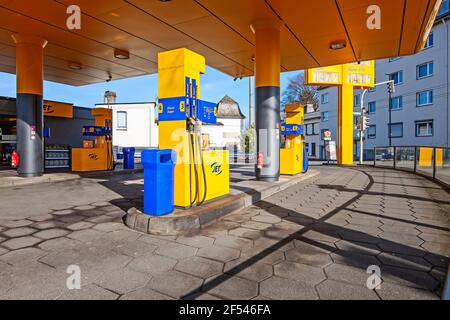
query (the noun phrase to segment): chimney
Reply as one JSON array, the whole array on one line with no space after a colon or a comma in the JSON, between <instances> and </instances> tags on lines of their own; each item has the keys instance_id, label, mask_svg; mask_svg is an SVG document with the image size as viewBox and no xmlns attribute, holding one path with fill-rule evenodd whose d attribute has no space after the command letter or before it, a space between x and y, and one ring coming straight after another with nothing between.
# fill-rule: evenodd
<instances>
[{"instance_id":1,"label":"chimney","mask_svg":"<svg viewBox=\"0 0 450 320\"><path fill-rule=\"evenodd\" d=\"M116 98L117 96L115 92L111 91L106 91L104 95L104 103L107 104L115 104L116 102Z\"/></svg>"}]
</instances>

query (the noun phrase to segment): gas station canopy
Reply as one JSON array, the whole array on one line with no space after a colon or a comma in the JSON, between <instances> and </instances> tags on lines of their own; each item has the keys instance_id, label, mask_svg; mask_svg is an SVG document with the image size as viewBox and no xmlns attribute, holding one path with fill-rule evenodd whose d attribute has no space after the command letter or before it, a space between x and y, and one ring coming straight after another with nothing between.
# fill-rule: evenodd
<instances>
[{"instance_id":1,"label":"gas station canopy","mask_svg":"<svg viewBox=\"0 0 450 320\"><path fill-rule=\"evenodd\" d=\"M208 65L234 77L245 77L254 73L255 40L250 25L258 19L280 20L281 24L281 71L287 71L412 54L421 50L435 19L441 0L236 0L44 0L0 0L0 71L15 73L15 45L11 37L15 32L40 36L48 41L45 51L45 80L74 85L83 85L105 81L110 77L115 80L157 72L157 52L185 47L205 56ZM69 5L78 5L81 10L81 30L69 30L65 24L69 15L66 11ZM381 30L369 30L366 23L370 15L366 8L375 4L381 8ZM114 54L116 49L129 51L129 59L118 59ZM332 43L345 47L339 50L331 50Z\"/></svg>"}]
</instances>

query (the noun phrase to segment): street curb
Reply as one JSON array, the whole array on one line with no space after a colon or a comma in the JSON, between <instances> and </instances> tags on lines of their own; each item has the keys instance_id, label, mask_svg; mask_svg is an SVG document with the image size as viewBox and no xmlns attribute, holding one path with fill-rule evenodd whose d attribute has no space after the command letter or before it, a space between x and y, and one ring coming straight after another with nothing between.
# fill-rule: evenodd
<instances>
[{"instance_id":1,"label":"street curb","mask_svg":"<svg viewBox=\"0 0 450 320\"><path fill-rule=\"evenodd\" d=\"M81 176L79 177L86 178L100 178L110 176L122 175L133 174L142 173L144 172L143 168L140 169L125 169L117 171L106 171L88 172L84 173L78 172L77 174Z\"/></svg>"},{"instance_id":2,"label":"street curb","mask_svg":"<svg viewBox=\"0 0 450 320\"><path fill-rule=\"evenodd\" d=\"M58 182L71 181L81 179L80 175L74 174L70 176L59 177L51 176L44 176L32 178L26 178L14 177L10 181L9 179L5 182L0 179L0 189L5 188L36 185L47 183L54 183ZM7 179L6 177L2 179Z\"/></svg>"},{"instance_id":3,"label":"street curb","mask_svg":"<svg viewBox=\"0 0 450 320\"><path fill-rule=\"evenodd\" d=\"M0 189L5 188L36 185L47 183L52 183L77 180L84 178L102 179L103 178L112 176L134 174L143 173L143 169L125 169L127 170L113 171L104 171L84 173L79 172L67 173L63 176L55 176L51 174L45 174L41 177L29 178L12 177L8 179L9 177L4 178L0 178Z\"/></svg>"},{"instance_id":4,"label":"street curb","mask_svg":"<svg viewBox=\"0 0 450 320\"><path fill-rule=\"evenodd\" d=\"M237 212L246 208L270 196L297 184L298 183L312 178L319 175L319 171L311 170L308 173L294 178L286 182L271 186L261 191L252 191L236 195L225 196L207 203L200 207L197 207L183 211L183 210L176 211L175 213L163 216L153 216L145 214L135 208L129 209L124 223L130 228L137 231L157 235L179 235L197 231L211 223L215 222L220 218L231 213Z\"/></svg>"}]
</instances>

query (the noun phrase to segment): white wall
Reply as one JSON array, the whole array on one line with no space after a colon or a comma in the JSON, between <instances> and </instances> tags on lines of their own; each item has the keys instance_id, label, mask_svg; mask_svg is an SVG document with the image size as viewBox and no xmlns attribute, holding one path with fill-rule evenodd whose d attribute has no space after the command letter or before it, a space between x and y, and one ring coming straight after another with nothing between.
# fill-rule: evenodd
<instances>
[{"instance_id":1,"label":"white wall","mask_svg":"<svg viewBox=\"0 0 450 320\"><path fill-rule=\"evenodd\" d=\"M113 145L121 147L142 147L146 148L151 147L158 147L158 128L155 122L155 103L137 103L133 104L111 104L113 111ZM117 126L117 111L123 111L127 113L127 129L119 129Z\"/></svg>"},{"instance_id":2,"label":"white wall","mask_svg":"<svg viewBox=\"0 0 450 320\"><path fill-rule=\"evenodd\" d=\"M223 126L211 125L204 124L202 128L202 133L209 134L210 138L210 143L211 147L224 147L228 145L240 145L240 136L241 136L243 120L239 119L230 119L218 118L216 122L224 124Z\"/></svg>"}]
</instances>

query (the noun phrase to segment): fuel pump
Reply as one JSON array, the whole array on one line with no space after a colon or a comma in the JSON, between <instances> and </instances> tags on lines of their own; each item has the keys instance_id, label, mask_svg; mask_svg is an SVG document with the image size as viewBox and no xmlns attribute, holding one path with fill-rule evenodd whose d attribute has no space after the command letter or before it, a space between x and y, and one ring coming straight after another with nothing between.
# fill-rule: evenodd
<instances>
[{"instance_id":1,"label":"fuel pump","mask_svg":"<svg viewBox=\"0 0 450 320\"><path fill-rule=\"evenodd\" d=\"M83 137L93 137L95 140L87 140L88 143L84 143L84 148L72 148L72 170L76 172L101 171L113 170L112 132L112 110L104 108L94 108L91 112L95 119L95 126L83 126Z\"/></svg>"},{"instance_id":2,"label":"fuel pump","mask_svg":"<svg viewBox=\"0 0 450 320\"><path fill-rule=\"evenodd\" d=\"M300 104L291 104L285 106L286 116L286 122L281 125L281 133L285 138L286 142L284 148L280 149L280 173L283 175L296 175L303 172L306 172L307 169L304 161L306 156L304 150L304 106Z\"/></svg>"},{"instance_id":3,"label":"fuel pump","mask_svg":"<svg viewBox=\"0 0 450 320\"><path fill-rule=\"evenodd\" d=\"M179 49L160 53L158 57L158 97L159 149L173 149L177 154L177 161L174 171L174 205L183 208L202 205L206 201L225 195L229 193L229 163L227 150L209 150L202 147L202 123L216 123L215 111L217 104L200 100L200 75L205 72L205 58L187 49Z\"/></svg>"}]
</instances>

